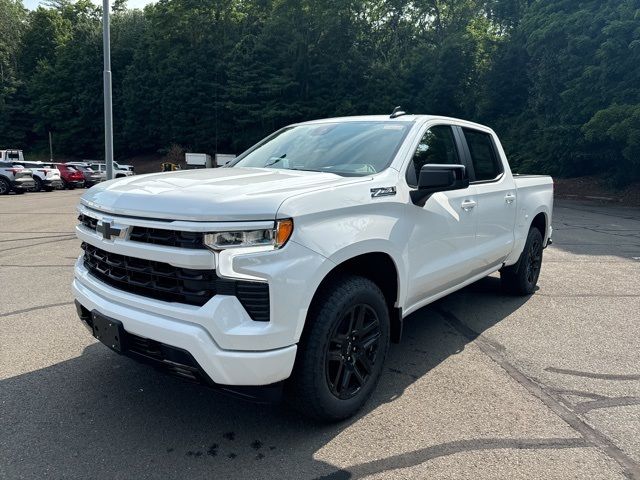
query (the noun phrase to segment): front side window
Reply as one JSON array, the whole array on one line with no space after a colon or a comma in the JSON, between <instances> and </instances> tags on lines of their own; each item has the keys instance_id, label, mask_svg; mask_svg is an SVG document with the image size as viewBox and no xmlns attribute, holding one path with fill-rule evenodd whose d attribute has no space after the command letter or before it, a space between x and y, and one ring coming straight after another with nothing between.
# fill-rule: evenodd
<instances>
[{"instance_id":1,"label":"front side window","mask_svg":"<svg viewBox=\"0 0 640 480\"><path fill-rule=\"evenodd\" d=\"M417 147L407 172L407 180L408 184L415 187L420 174L422 167L427 164L461 164L459 157L452 128L446 125L436 125L428 129L422 137Z\"/></svg>"},{"instance_id":2,"label":"front side window","mask_svg":"<svg viewBox=\"0 0 640 480\"><path fill-rule=\"evenodd\" d=\"M502 166L497 156L492 139L490 134L474 130L463 128L464 135L468 146L475 174L475 180L479 181L494 180L502 171Z\"/></svg>"},{"instance_id":3,"label":"front side window","mask_svg":"<svg viewBox=\"0 0 640 480\"><path fill-rule=\"evenodd\" d=\"M231 167L251 167L328 172L346 176L361 176L377 173L387 168L390 164L412 125L411 122L365 121L307 124L286 128L269 137L248 153L240 157Z\"/></svg>"}]
</instances>

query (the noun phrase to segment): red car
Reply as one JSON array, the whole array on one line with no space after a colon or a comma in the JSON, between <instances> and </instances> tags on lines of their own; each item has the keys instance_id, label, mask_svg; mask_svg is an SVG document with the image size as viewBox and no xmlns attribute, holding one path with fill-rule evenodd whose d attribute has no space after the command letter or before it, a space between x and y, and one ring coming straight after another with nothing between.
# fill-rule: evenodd
<instances>
[{"instance_id":1,"label":"red car","mask_svg":"<svg viewBox=\"0 0 640 480\"><path fill-rule=\"evenodd\" d=\"M85 181L84 174L76 169L72 166L61 163L57 163L56 166L60 173L64 188L71 189L78 187L82 187Z\"/></svg>"}]
</instances>

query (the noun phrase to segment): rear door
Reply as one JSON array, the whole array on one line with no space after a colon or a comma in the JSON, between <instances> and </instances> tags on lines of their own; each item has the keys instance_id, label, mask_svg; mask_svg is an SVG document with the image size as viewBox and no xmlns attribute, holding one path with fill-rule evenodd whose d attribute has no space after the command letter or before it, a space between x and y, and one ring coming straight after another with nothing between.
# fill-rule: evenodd
<instances>
[{"instance_id":1,"label":"rear door","mask_svg":"<svg viewBox=\"0 0 640 480\"><path fill-rule=\"evenodd\" d=\"M435 193L429 197L423 207L409 203L407 207L407 219L413 227L408 242L408 262L409 278L407 292L407 307L420 304L422 300L442 292L460 283L469 277L474 269L474 253L476 229L475 187L471 186L465 189ZM430 125L423 133L406 171L406 179L410 188L415 188L421 167L426 164L464 164L462 146L451 125L446 124Z\"/></svg>"},{"instance_id":2,"label":"rear door","mask_svg":"<svg viewBox=\"0 0 640 480\"><path fill-rule=\"evenodd\" d=\"M505 170L496 141L492 133L485 131L464 127L456 127L464 145L464 152L468 159L471 183L474 187L477 198L477 219L476 242L478 258L482 261L481 266L488 268L501 264L512 250L514 241L514 229L516 214L516 189L514 180L509 171Z\"/></svg>"}]
</instances>

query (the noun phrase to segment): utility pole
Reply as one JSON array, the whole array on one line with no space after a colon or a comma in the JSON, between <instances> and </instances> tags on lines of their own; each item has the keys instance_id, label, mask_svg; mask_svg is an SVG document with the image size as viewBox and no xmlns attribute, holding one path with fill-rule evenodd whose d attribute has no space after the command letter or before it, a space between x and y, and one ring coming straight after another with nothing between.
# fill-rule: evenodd
<instances>
[{"instance_id":1,"label":"utility pole","mask_svg":"<svg viewBox=\"0 0 640 480\"><path fill-rule=\"evenodd\" d=\"M103 85L104 91L104 110L105 132L105 152L106 174L107 180L113 179L113 145L112 112L112 87L111 70L110 47L110 9L109 0L103 0L103 46L104 60Z\"/></svg>"},{"instance_id":2,"label":"utility pole","mask_svg":"<svg viewBox=\"0 0 640 480\"><path fill-rule=\"evenodd\" d=\"M52 142L52 134L50 130L49 130L48 134L49 138L50 159L50 162L53 162Z\"/></svg>"}]
</instances>

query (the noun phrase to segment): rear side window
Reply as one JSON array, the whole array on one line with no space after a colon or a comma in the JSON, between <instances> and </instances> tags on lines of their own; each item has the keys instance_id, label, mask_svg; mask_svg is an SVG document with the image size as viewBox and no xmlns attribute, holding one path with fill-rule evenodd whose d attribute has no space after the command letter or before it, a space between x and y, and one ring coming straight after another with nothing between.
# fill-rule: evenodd
<instances>
[{"instance_id":1,"label":"rear side window","mask_svg":"<svg viewBox=\"0 0 640 480\"><path fill-rule=\"evenodd\" d=\"M436 125L428 129L424 134L417 147L411 162L407 171L407 183L412 186L416 186L420 171L425 164L461 164L459 157L452 128L446 125Z\"/></svg>"},{"instance_id":2,"label":"rear side window","mask_svg":"<svg viewBox=\"0 0 640 480\"><path fill-rule=\"evenodd\" d=\"M475 174L475 181L481 181L492 180L502 173L502 166L497 156L493 141L490 134L474 130L463 128L463 132L469 149Z\"/></svg>"}]
</instances>

